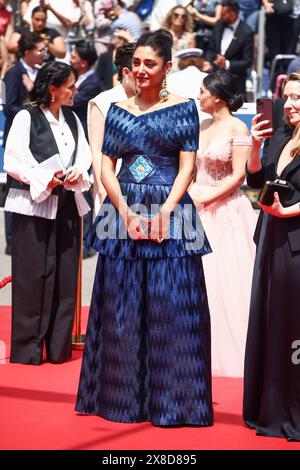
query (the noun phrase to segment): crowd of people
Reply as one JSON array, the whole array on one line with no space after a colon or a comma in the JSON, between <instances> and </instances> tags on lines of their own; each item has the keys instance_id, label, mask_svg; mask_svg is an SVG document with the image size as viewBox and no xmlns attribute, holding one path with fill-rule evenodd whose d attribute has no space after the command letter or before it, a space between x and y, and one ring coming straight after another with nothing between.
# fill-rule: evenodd
<instances>
[{"instance_id":1,"label":"crowd of people","mask_svg":"<svg viewBox=\"0 0 300 470\"><path fill-rule=\"evenodd\" d=\"M300 28L300 1L275 2L267 0L236 0L237 8L224 14L221 0L68 0L62 2L58 0L0 0L0 76L4 77L7 70L14 62L18 49L18 40L21 34L29 30L38 32L43 39L47 50L47 60L52 58L69 59L72 44L81 39L87 39L95 46L98 56L109 51L114 51L122 44L136 41L142 32L151 31L163 28L171 32L173 39L173 56L178 50L194 47L201 49L204 61L201 68L206 72L213 68L226 68L243 79L241 85L246 98L245 80L248 79L248 89L251 89L251 69L256 70L256 59L258 20L259 9L264 8L266 15L265 32L266 36L265 67L269 70L273 60L277 54L297 54ZM277 73L286 73L288 62L283 62ZM173 71L176 70L176 61L173 62ZM232 42L233 35L236 41ZM296 71L292 68L289 72Z\"/></svg>"},{"instance_id":2,"label":"crowd of people","mask_svg":"<svg viewBox=\"0 0 300 470\"><path fill-rule=\"evenodd\" d=\"M7 254L12 253L12 337L11 362L38 365L44 360L60 364L70 358L80 241L80 217L84 217L84 255L98 255L76 406L76 411L120 422L150 421L155 426L209 426L213 424L211 376L244 377L244 422L259 434L300 440L300 405L298 361L293 351L300 337L297 306L299 276L300 126L300 74L288 75L283 85L283 97L278 106L278 129L254 116L251 131L233 114L242 106L246 93L246 77L253 58L253 27L259 5L246 2L227 0L212 3L202 12L199 3L153 2L153 9L143 10L143 2L70 1L73 9L59 12L60 2L33 1L20 3L23 28L13 33L7 47L17 55L17 61L5 72L6 96L4 111L6 117L4 167L8 175L6 204ZM240 187L246 177L253 188L262 188L267 180L284 179L290 193L283 204L276 192L270 206L262 203L259 219ZM86 36L71 46L64 39L72 24L100 31L102 26L101 52ZM206 24L199 37L210 36L207 48L200 48L191 26L193 19ZM165 27L144 31L147 16ZM260 158L261 144L267 137L264 159ZM47 23L51 12L53 23ZM94 190L91 194L91 172ZM167 3L170 8L162 15Z\"/></svg>"}]
</instances>

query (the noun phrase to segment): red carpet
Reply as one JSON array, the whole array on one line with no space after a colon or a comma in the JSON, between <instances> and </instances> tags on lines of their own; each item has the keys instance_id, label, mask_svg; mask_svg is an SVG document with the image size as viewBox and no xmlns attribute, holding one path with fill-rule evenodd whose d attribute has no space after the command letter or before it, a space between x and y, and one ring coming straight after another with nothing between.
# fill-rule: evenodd
<instances>
[{"instance_id":1,"label":"red carpet","mask_svg":"<svg viewBox=\"0 0 300 470\"><path fill-rule=\"evenodd\" d=\"M8 363L10 326L10 307L0 307L0 414L1 418L0 435L0 449L47 449L70 450L91 449L120 450L155 449L160 450L241 449L300 449L300 443L290 443L283 439L259 437L243 425L241 417L242 401L242 379L213 378L213 396L215 415L215 425L209 428L179 428L171 429L155 428L148 423L127 425L109 422L97 417L77 415L74 409L81 359L81 351L74 351L72 360L62 365L57 365L45 363L40 366L27 366ZM84 309L84 325L86 321L87 309Z\"/></svg>"}]
</instances>

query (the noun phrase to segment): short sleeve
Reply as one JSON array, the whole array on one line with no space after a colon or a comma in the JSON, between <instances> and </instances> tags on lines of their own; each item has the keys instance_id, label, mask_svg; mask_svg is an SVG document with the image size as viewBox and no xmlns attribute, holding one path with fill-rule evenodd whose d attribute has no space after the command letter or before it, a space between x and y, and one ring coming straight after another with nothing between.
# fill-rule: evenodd
<instances>
[{"instance_id":1,"label":"short sleeve","mask_svg":"<svg viewBox=\"0 0 300 470\"><path fill-rule=\"evenodd\" d=\"M55 29L50 28L46 28L46 32L49 37L50 37L52 41L53 40L56 38L61 36L61 34Z\"/></svg>"},{"instance_id":2,"label":"short sleeve","mask_svg":"<svg viewBox=\"0 0 300 470\"><path fill-rule=\"evenodd\" d=\"M112 103L107 114L105 121L104 137L103 142L102 149L102 153L110 157L115 158L122 158L120 153L121 141L121 133L119 125L121 123L120 118L118 115L118 110L116 106Z\"/></svg>"},{"instance_id":3,"label":"short sleeve","mask_svg":"<svg viewBox=\"0 0 300 470\"><path fill-rule=\"evenodd\" d=\"M181 137L181 151L192 152L197 151L199 147L199 117L197 108L194 99L188 102L182 108L182 114Z\"/></svg>"}]
</instances>

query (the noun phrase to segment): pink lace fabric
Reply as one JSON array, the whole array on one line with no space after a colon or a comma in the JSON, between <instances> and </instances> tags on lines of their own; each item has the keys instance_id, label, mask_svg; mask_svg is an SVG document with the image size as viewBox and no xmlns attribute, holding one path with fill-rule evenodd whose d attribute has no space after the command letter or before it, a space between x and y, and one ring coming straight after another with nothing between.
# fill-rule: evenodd
<instances>
[{"instance_id":1,"label":"pink lace fabric","mask_svg":"<svg viewBox=\"0 0 300 470\"><path fill-rule=\"evenodd\" d=\"M203 187L208 186L217 186L223 182L225 178L229 177L232 173L232 156L233 146L251 146L251 138L247 136L241 136L239 137L229 138L225 140L223 139L216 139L202 152L198 153L196 162L197 166L197 176L196 183Z\"/></svg>"},{"instance_id":2,"label":"pink lace fabric","mask_svg":"<svg viewBox=\"0 0 300 470\"><path fill-rule=\"evenodd\" d=\"M255 248L253 237L257 216L244 192L239 188L229 195L204 208L196 202L198 197L213 191L227 179L232 173L232 154L234 146L251 146L251 137L236 137L225 139L216 139L202 152L197 155L197 173L196 182L190 189L190 194L196 205L212 248L213 252L203 257L203 263L211 318L212 340L212 371L214 376L233 377L243 377L243 370L245 343L246 339Z\"/></svg>"}]
</instances>

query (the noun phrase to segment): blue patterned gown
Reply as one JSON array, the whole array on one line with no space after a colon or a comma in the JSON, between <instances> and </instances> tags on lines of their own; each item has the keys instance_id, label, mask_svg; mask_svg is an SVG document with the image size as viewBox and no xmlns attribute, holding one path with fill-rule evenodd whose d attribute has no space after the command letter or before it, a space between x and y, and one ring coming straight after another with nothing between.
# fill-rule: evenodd
<instances>
[{"instance_id":1,"label":"blue patterned gown","mask_svg":"<svg viewBox=\"0 0 300 470\"><path fill-rule=\"evenodd\" d=\"M120 422L134 422L151 421L155 426L192 424L206 427L213 423L211 391L210 336L210 321L201 256L211 251L192 200L186 192L180 203L181 211L171 219L170 238L159 244L151 240L134 240L129 237L109 198L105 200L95 221L90 242L99 255L94 284L76 407L78 412L98 415L109 420ZM170 192L178 171L180 151L196 151L198 147L199 124L197 110L194 101L188 101L137 116L115 104L111 105L106 120L103 153L114 158L123 158L118 178L123 195L127 197L127 205L147 208L149 218L156 214L155 205L163 204Z\"/></svg>"}]
</instances>

